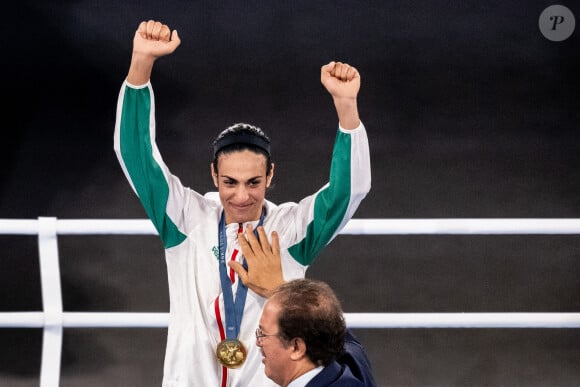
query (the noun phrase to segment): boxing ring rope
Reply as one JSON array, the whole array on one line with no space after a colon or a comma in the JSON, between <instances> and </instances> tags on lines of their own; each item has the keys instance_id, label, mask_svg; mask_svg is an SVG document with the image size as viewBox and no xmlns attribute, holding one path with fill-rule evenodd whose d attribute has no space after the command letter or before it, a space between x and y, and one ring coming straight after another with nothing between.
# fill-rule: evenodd
<instances>
[{"instance_id":1,"label":"boxing ring rope","mask_svg":"<svg viewBox=\"0 0 580 387\"><path fill-rule=\"evenodd\" d=\"M38 235L39 254L43 308L43 312L0 312L0 328L44 328L40 382L40 387L59 387L63 328L106 328L119 327L134 328L138 327L165 328L168 324L168 313L63 312L57 235L158 235L149 219L59 219L52 217L40 217L36 219L0 219L0 235ZM580 234L580 219L570 218L507 218L466 219L351 219L340 234L347 235L518 235L561 235ZM580 313L345 313L346 324L353 328L580 328Z\"/></svg>"},{"instance_id":2,"label":"boxing ring rope","mask_svg":"<svg viewBox=\"0 0 580 387\"><path fill-rule=\"evenodd\" d=\"M518 234L522 235L541 234L580 234L580 219L574 218L455 218L433 219L376 219L351 219L343 229L340 234L357 235L410 235L414 234L485 235L497 235ZM158 235L152 224L148 219L58 219L56 225L56 233L62 235L84 235L117 234L134 235L141 234ZM42 218L37 219L0 219L0 235L37 235L39 231L39 223Z\"/></svg>"}]
</instances>

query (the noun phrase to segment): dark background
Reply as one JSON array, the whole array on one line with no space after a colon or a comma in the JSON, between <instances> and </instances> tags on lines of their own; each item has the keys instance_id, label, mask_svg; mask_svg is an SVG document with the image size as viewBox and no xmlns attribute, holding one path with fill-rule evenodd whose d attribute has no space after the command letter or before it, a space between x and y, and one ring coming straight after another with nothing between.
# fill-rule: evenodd
<instances>
[{"instance_id":1,"label":"dark background","mask_svg":"<svg viewBox=\"0 0 580 387\"><path fill-rule=\"evenodd\" d=\"M217 133L234 122L245 121L261 126L272 138L276 169L275 186L267 196L274 202L297 201L325 184L337 121L332 102L319 80L320 66L334 59L355 65L363 77L358 106L370 138L373 187L354 218L580 218L579 56L578 31L562 43L547 40L537 27L540 14L552 2L542 1L194 1L102 1L18 2L4 8L1 27L3 168L0 183L0 218L145 218L145 214L125 179L113 153L113 134L117 94L129 65L134 31L141 20L158 19L179 30L182 44L173 55L158 60L152 79L157 101L158 143L166 162L185 184L202 192L213 189L209 174L210 142ZM580 236L340 236L327 248L306 275L328 281L339 294L346 312L576 312L580 311ZM576 329L356 329L356 333L367 348L380 386L571 386L580 383L580 332ZM59 236L64 311L167 312L168 298L163 250L156 236ZM64 329L61 386L160 386L166 337L165 329ZM0 236L0 312L42 311L36 236ZM39 386L42 329L8 328L0 330L0 386ZM567 6L579 17L578 2L562 2Z\"/></svg>"}]
</instances>

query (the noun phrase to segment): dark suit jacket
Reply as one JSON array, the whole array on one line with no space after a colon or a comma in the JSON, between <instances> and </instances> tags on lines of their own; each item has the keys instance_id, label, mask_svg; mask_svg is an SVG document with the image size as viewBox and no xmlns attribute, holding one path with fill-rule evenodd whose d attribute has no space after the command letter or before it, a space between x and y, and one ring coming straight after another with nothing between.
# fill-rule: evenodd
<instances>
[{"instance_id":1,"label":"dark suit jacket","mask_svg":"<svg viewBox=\"0 0 580 387\"><path fill-rule=\"evenodd\" d=\"M308 383L305 387L375 387L377 386L372 373L371 365L365 350L360 342L354 336L350 330L347 330L345 341L345 349L343 353L340 357L327 366Z\"/></svg>"}]
</instances>

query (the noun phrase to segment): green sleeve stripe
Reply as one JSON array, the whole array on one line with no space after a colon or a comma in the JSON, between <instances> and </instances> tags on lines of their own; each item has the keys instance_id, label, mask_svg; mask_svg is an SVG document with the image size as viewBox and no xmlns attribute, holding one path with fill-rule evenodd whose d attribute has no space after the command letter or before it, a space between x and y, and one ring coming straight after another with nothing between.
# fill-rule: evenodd
<instances>
[{"instance_id":1,"label":"green sleeve stripe","mask_svg":"<svg viewBox=\"0 0 580 387\"><path fill-rule=\"evenodd\" d=\"M159 234L165 248L173 247L181 243L186 237L166 214L166 207L169 195L169 187L161 167L153 157L153 146L151 142L150 125L152 104L150 87L136 89L127 87L125 91L120 126L120 146L122 158L132 183L145 210Z\"/></svg>"},{"instance_id":2,"label":"green sleeve stripe","mask_svg":"<svg viewBox=\"0 0 580 387\"><path fill-rule=\"evenodd\" d=\"M333 152L330 173L330 180L328 185L318 193L314 205L314 216L307 228L305 238L297 244L290 247L289 252L297 261L304 265L310 265L335 235L343 220L349 206L351 194L351 136L338 131Z\"/></svg>"}]
</instances>

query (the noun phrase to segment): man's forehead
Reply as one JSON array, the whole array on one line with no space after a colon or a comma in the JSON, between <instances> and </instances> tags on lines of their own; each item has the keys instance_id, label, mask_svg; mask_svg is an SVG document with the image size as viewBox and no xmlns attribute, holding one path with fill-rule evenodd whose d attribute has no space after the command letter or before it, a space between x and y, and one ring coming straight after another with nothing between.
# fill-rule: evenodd
<instances>
[{"instance_id":1,"label":"man's forehead","mask_svg":"<svg viewBox=\"0 0 580 387\"><path fill-rule=\"evenodd\" d=\"M265 325L263 326L268 326L274 324L276 324L278 312L281 308L274 298L269 298L266 302L263 308L262 314L260 318L260 326Z\"/></svg>"}]
</instances>

